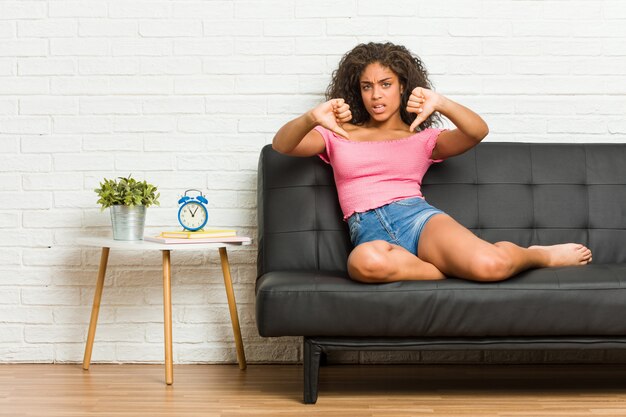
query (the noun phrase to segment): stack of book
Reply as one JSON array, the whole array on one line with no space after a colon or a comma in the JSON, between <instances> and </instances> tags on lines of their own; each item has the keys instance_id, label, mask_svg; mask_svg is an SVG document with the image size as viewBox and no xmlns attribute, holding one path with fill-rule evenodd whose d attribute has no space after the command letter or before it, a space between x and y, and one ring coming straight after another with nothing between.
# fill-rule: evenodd
<instances>
[{"instance_id":1,"label":"stack of book","mask_svg":"<svg viewBox=\"0 0 626 417\"><path fill-rule=\"evenodd\" d=\"M205 229L197 231L164 231L155 236L144 236L144 240L149 241L167 244L175 244L179 243L184 244L202 243L231 242L243 242L249 240L249 238L237 236L236 230L230 229Z\"/></svg>"}]
</instances>

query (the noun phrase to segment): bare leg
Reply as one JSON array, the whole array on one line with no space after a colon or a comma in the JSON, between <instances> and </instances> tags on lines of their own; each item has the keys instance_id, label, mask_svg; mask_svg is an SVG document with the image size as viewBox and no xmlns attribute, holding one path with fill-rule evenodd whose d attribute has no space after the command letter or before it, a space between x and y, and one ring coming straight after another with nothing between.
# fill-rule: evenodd
<instances>
[{"instance_id":1,"label":"bare leg","mask_svg":"<svg viewBox=\"0 0 626 417\"><path fill-rule=\"evenodd\" d=\"M528 248L523 248L513 243L504 241L493 244L504 251L511 257L512 262L512 275L516 274L522 271L530 268L568 266L585 265L591 261L591 251L582 244L569 243L547 246L532 246Z\"/></svg>"},{"instance_id":2,"label":"bare leg","mask_svg":"<svg viewBox=\"0 0 626 417\"><path fill-rule=\"evenodd\" d=\"M548 254L548 262L546 266L551 267L580 265L584 265L592 261L592 255L590 250L581 244L567 243L569 244L563 244L547 246L530 246L527 250L534 251L542 251ZM582 258L579 256L582 252Z\"/></svg>"},{"instance_id":3,"label":"bare leg","mask_svg":"<svg viewBox=\"0 0 626 417\"><path fill-rule=\"evenodd\" d=\"M432 263L445 274L467 279L481 281L497 281L506 279L526 269L540 267L586 265L591 259L591 250L580 244L567 244L548 246L535 246L528 248L523 248L510 242L500 242L492 244L480 239L453 219L446 215L440 214L432 217L425 226L420 239L418 252L423 260Z\"/></svg>"},{"instance_id":4,"label":"bare leg","mask_svg":"<svg viewBox=\"0 0 626 417\"><path fill-rule=\"evenodd\" d=\"M435 280L444 279L445 275L433 265L422 260L402 247L380 240L360 244L353 250L348 259L348 271L351 278L362 282L373 283L407 280Z\"/></svg>"}]
</instances>

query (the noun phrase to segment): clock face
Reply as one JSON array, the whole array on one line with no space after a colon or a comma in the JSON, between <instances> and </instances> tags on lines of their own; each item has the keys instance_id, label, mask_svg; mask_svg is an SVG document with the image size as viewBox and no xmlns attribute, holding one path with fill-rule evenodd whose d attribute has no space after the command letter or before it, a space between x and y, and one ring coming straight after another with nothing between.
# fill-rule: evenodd
<instances>
[{"instance_id":1,"label":"clock face","mask_svg":"<svg viewBox=\"0 0 626 417\"><path fill-rule=\"evenodd\" d=\"M193 230L197 230L204 226L207 220L207 213L206 209L202 204L195 202L189 202L182 206L179 211L179 218L181 223L186 229Z\"/></svg>"}]
</instances>

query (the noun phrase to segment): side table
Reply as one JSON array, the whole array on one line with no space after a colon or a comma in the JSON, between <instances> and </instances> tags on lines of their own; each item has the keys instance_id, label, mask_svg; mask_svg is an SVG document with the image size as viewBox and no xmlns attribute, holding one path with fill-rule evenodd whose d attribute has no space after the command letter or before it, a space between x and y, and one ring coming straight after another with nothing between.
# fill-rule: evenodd
<instances>
[{"instance_id":1,"label":"side table","mask_svg":"<svg viewBox=\"0 0 626 417\"><path fill-rule=\"evenodd\" d=\"M236 347L238 363L241 370L246 370L246 360L239 322L226 247L231 246L249 245L252 241L247 237L242 237L235 242L163 244L145 241L122 241L99 237L86 237L77 239L79 244L86 246L102 248L101 256L90 322L83 363L83 369L88 370L90 363L107 265L110 248L128 251L153 251L157 250L162 252L163 280L164 327L165 345L165 378L168 385L173 384L172 323L171 286L171 274L170 251L198 251L210 249L218 249L220 256L223 275Z\"/></svg>"}]
</instances>

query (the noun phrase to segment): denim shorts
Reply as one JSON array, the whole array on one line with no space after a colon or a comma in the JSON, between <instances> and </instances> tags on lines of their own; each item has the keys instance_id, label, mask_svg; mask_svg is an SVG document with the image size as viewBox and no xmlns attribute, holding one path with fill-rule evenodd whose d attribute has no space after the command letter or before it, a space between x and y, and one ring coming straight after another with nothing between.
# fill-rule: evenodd
<instances>
[{"instance_id":1,"label":"denim shorts","mask_svg":"<svg viewBox=\"0 0 626 417\"><path fill-rule=\"evenodd\" d=\"M418 197L413 197L396 201L380 207L363 212L357 212L348 217L348 222L351 240L354 246L367 242L377 240L383 240L403 247L413 254L417 255L418 242L423 229L428 220L435 214L445 213L429 204L422 198Z\"/></svg>"}]
</instances>

